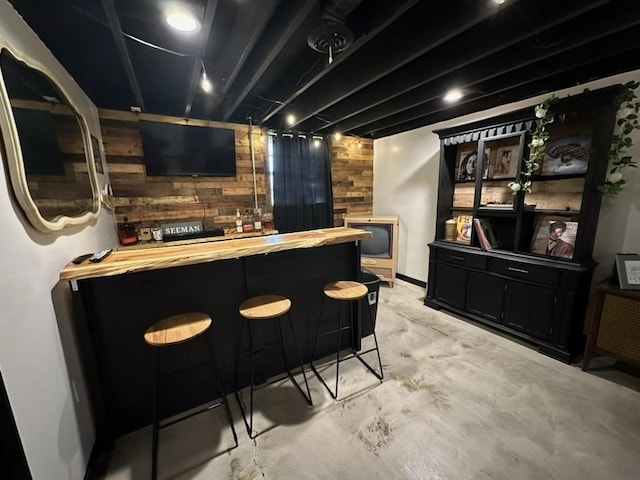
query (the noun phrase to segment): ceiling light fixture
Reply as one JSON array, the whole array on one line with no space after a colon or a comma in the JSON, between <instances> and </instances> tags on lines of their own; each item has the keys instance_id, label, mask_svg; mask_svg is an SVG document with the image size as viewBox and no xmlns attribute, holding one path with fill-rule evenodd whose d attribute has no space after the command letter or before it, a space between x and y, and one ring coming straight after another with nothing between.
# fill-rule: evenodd
<instances>
[{"instance_id":1,"label":"ceiling light fixture","mask_svg":"<svg viewBox=\"0 0 640 480\"><path fill-rule=\"evenodd\" d=\"M500 5L504 4L506 0L493 0L494 2L495 3L499 5Z\"/></svg>"},{"instance_id":2,"label":"ceiling light fixture","mask_svg":"<svg viewBox=\"0 0 640 480\"><path fill-rule=\"evenodd\" d=\"M334 135L334 140L336 141L340 141L342 138L342 134L338 132L335 132Z\"/></svg>"},{"instance_id":3,"label":"ceiling light fixture","mask_svg":"<svg viewBox=\"0 0 640 480\"><path fill-rule=\"evenodd\" d=\"M293 126L296 122L296 118L295 115L291 114L288 114L286 117L286 122L289 126Z\"/></svg>"},{"instance_id":4,"label":"ceiling light fixture","mask_svg":"<svg viewBox=\"0 0 640 480\"><path fill-rule=\"evenodd\" d=\"M443 98L445 102L449 103L453 103L456 102L461 99L464 95L461 89L452 89L447 92Z\"/></svg>"},{"instance_id":5,"label":"ceiling light fixture","mask_svg":"<svg viewBox=\"0 0 640 480\"><path fill-rule=\"evenodd\" d=\"M320 139L316 138L315 137L313 141L313 145L315 148L319 148L321 144Z\"/></svg>"},{"instance_id":6,"label":"ceiling light fixture","mask_svg":"<svg viewBox=\"0 0 640 480\"><path fill-rule=\"evenodd\" d=\"M211 93L213 89L213 86L211 82L208 78L206 72L205 66L203 61L201 59L202 72L201 83L200 83L202 90L206 93Z\"/></svg>"},{"instance_id":7,"label":"ceiling light fixture","mask_svg":"<svg viewBox=\"0 0 640 480\"><path fill-rule=\"evenodd\" d=\"M173 28L182 32L191 33L200 30L200 22L189 11L175 9L168 12L166 18L167 23Z\"/></svg>"},{"instance_id":8,"label":"ceiling light fixture","mask_svg":"<svg viewBox=\"0 0 640 480\"><path fill-rule=\"evenodd\" d=\"M334 54L344 50L353 43L354 35L345 25L339 24L326 24L318 27L309 33L307 40L308 45L313 49L319 52L328 54L328 65L334 62Z\"/></svg>"}]
</instances>

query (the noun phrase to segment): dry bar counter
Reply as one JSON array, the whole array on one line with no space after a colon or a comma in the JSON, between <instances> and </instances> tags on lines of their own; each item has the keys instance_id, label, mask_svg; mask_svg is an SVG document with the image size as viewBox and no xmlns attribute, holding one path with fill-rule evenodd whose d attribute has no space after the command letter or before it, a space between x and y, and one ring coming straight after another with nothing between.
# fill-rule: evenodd
<instances>
[{"instance_id":1,"label":"dry bar counter","mask_svg":"<svg viewBox=\"0 0 640 480\"><path fill-rule=\"evenodd\" d=\"M78 333L96 421L97 448L108 449L116 437L149 424L151 408L151 375L152 353L143 340L143 332L156 321L175 314L194 311L204 312L212 317L214 323L207 339L213 348L227 394L236 387L236 371L246 372L248 340L242 331L238 307L247 297L264 294L277 294L291 298L291 313L305 364L309 359L325 283L338 280L360 280L360 240L371 237L369 232L348 227L319 230L252 238L147 249L116 251L100 263L69 264L60 273L60 280L70 282L76 311ZM167 387L162 415L167 416L207 402L220 395L205 374L199 373L211 358L185 344L162 356L163 370L167 369L181 380ZM280 351L266 349L260 374L263 379L284 372ZM335 351L335 339L327 335L318 345L316 359ZM267 347L279 338L275 330L256 340ZM360 336L358 327L352 338L347 337L344 346L359 346ZM327 331L332 328L331 318L337 311L322 315ZM238 377L238 388L248 384L247 375ZM290 347L292 340L287 336L284 343ZM353 313L360 318L357 304Z\"/></svg>"}]
</instances>

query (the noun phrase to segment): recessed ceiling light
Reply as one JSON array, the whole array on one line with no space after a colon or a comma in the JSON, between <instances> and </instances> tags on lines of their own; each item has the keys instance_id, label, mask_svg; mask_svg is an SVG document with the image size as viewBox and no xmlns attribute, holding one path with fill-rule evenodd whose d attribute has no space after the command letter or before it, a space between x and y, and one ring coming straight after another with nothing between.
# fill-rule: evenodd
<instances>
[{"instance_id":1,"label":"recessed ceiling light","mask_svg":"<svg viewBox=\"0 0 640 480\"><path fill-rule=\"evenodd\" d=\"M459 89L452 89L447 92L443 98L445 102L452 103L456 102L462 98L463 96L463 92Z\"/></svg>"},{"instance_id":2,"label":"recessed ceiling light","mask_svg":"<svg viewBox=\"0 0 640 480\"><path fill-rule=\"evenodd\" d=\"M295 124L296 120L296 119L295 115L291 114L289 114L286 116L286 120L287 124L291 126Z\"/></svg>"},{"instance_id":3,"label":"recessed ceiling light","mask_svg":"<svg viewBox=\"0 0 640 480\"><path fill-rule=\"evenodd\" d=\"M179 31L184 32L194 32L200 29L200 23L190 12L181 10L176 11L172 10L167 14L166 19L167 23L173 28Z\"/></svg>"},{"instance_id":4,"label":"recessed ceiling light","mask_svg":"<svg viewBox=\"0 0 640 480\"><path fill-rule=\"evenodd\" d=\"M495 3L499 5L504 4L506 0L493 0L494 2Z\"/></svg>"}]
</instances>

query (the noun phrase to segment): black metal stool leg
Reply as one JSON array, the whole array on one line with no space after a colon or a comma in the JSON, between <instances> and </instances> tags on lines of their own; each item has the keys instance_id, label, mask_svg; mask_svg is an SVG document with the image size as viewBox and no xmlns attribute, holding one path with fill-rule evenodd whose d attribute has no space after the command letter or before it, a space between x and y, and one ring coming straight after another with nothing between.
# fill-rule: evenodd
<instances>
[{"instance_id":1,"label":"black metal stool leg","mask_svg":"<svg viewBox=\"0 0 640 480\"><path fill-rule=\"evenodd\" d=\"M215 379L218 389L220 393L220 399L224 407L227 418L234 438L235 446L236 448L238 445L238 439L230 409L222 380L220 376L215 355L213 350L211 346L205 339L205 337L202 337L204 342L208 348L212 361L212 368Z\"/></svg>"},{"instance_id":2,"label":"black metal stool leg","mask_svg":"<svg viewBox=\"0 0 640 480\"><path fill-rule=\"evenodd\" d=\"M158 445L159 428L158 424L157 385L157 356L156 349L154 346L153 351L152 376L152 455L152 472L151 476L153 480L157 480L157 467Z\"/></svg>"},{"instance_id":3,"label":"black metal stool leg","mask_svg":"<svg viewBox=\"0 0 640 480\"><path fill-rule=\"evenodd\" d=\"M339 379L340 355L341 344L342 332L342 304L338 303L339 308L338 321L338 336L336 358L336 377L335 390L335 394L332 394L333 398L337 399L338 395Z\"/></svg>"},{"instance_id":4,"label":"black metal stool leg","mask_svg":"<svg viewBox=\"0 0 640 480\"><path fill-rule=\"evenodd\" d=\"M250 342L251 353L250 356L251 367L250 372L251 370L250 399L250 419L248 429L249 435L252 440L254 438L253 433L253 417L254 395L255 373L255 367L254 358L255 354L254 349L254 330L252 322L249 322Z\"/></svg>"},{"instance_id":5,"label":"black metal stool leg","mask_svg":"<svg viewBox=\"0 0 640 480\"><path fill-rule=\"evenodd\" d=\"M289 372L291 380L303 396L308 404L312 406L313 405L309 386L301 355L298 342L290 312L287 312L288 321L291 331L297 358L300 366L304 381L306 387L307 395L305 395L298 383L294 379L292 374ZM284 337L283 340L283 350L284 348ZM282 327L281 329L281 336L282 334Z\"/></svg>"},{"instance_id":6,"label":"black metal stool leg","mask_svg":"<svg viewBox=\"0 0 640 480\"><path fill-rule=\"evenodd\" d=\"M377 336L375 332L375 326L373 322L373 317L371 313L371 307L372 306L368 305L367 311L374 339L375 348L363 353L367 353L373 350L376 350L379 366L380 372L379 374L365 361L361 358L359 353L355 355L361 363L373 374L381 381L382 381L384 377L383 370L380 353L377 340Z\"/></svg>"},{"instance_id":7,"label":"black metal stool leg","mask_svg":"<svg viewBox=\"0 0 640 480\"><path fill-rule=\"evenodd\" d=\"M320 312L316 326L316 330L314 338L314 341L311 353L311 362L313 362L314 357L317 344L317 341L319 333L320 324L324 307L325 301L325 296L323 296L322 299Z\"/></svg>"},{"instance_id":8,"label":"black metal stool leg","mask_svg":"<svg viewBox=\"0 0 640 480\"><path fill-rule=\"evenodd\" d=\"M250 398L249 411L250 421L247 420L247 413L239 394L239 391L237 387L237 378L239 375L239 371L236 372L236 384L234 392L248 435L252 439L256 438L253 434L253 401L255 377L254 370L255 372L254 361L254 334L252 322L248 320L246 320L249 329L250 349ZM244 325L243 330L244 332Z\"/></svg>"}]
</instances>

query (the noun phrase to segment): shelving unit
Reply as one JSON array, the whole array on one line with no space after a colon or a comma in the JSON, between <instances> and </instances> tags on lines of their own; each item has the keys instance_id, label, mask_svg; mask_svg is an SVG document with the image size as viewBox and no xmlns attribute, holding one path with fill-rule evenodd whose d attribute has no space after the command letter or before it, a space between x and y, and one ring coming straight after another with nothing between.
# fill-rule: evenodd
<instances>
[{"instance_id":1,"label":"shelving unit","mask_svg":"<svg viewBox=\"0 0 640 480\"><path fill-rule=\"evenodd\" d=\"M513 195L507 184L519 180L536 121L533 108L476 123L436 132L441 138L441 160L435 241L430 246L428 291L425 304L434 308L444 308L534 343L540 351L568 363L584 346L582 329L594 262L592 254L601 199L597 186L604 182L617 109L615 98L624 87L616 86L564 99L554 106L555 122L548 127L550 137L546 144L546 155L540 170L532 176L532 192ZM486 249L471 219L478 219L495 234L500 244ZM467 234L467 242L446 240L445 221L457 218L457 229ZM549 241L552 229L563 234L554 242Z\"/></svg>"}]
</instances>

